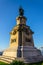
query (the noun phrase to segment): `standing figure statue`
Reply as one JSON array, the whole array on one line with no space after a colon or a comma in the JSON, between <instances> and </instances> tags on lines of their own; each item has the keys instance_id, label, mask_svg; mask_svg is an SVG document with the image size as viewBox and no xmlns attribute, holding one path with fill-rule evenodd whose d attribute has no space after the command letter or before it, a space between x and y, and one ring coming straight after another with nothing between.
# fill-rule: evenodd
<instances>
[{"instance_id":1,"label":"standing figure statue","mask_svg":"<svg viewBox=\"0 0 43 65\"><path fill-rule=\"evenodd\" d=\"M21 6L19 9L19 15L22 16L24 15L24 11Z\"/></svg>"}]
</instances>

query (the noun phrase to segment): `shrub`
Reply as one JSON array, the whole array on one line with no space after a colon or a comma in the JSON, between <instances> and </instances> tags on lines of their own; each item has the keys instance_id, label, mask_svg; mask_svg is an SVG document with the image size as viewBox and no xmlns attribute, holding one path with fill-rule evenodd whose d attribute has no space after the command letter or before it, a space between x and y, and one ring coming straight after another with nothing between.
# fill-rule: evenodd
<instances>
[{"instance_id":1,"label":"shrub","mask_svg":"<svg viewBox=\"0 0 43 65\"><path fill-rule=\"evenodd\" d=\"M21 61L16 61L16 60L12 62L11 65L26 65Z\"/></svg>"}]
</instances>

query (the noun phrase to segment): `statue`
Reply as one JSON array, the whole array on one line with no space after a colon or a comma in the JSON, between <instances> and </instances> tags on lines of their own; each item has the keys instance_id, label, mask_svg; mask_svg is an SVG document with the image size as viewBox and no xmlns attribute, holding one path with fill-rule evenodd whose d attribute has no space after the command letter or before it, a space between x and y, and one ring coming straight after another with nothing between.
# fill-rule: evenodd
<instances>
[{"instance_id":1,"label":"statue","mask_svg":"<svg viewBox=\"0 0 43 65\"><path fill-rule=\"evenodd\" d=\"M19 9L19 15L22 16L24 15L24 11L21 6Z\"/></svg>"}]
</instances>

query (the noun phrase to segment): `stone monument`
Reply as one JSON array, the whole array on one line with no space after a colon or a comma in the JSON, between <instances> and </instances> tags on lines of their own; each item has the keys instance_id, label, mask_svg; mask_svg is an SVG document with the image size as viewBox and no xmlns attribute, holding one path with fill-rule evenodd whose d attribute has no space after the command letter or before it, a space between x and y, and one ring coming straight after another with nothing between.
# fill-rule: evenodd
<instances>
[{"instance_id":1,"label":"stone monument","mask_svg":"<svg viewBox=\"0 0 43 65\"><path fill-rule=\"evenodd\" d=\"M34 44L33 36L34 32L30 29L30 26L26 25L26 21L27 19L24 15L24 11L20 6L19 11L19 15L16 19L16 22L18 24L14 27L10 33L10 45L8 49L7 49L3 52L3 56L8 56L16 58L16 60L19 59L20 61L20 59L24 61L25 62L37 62L42 61L42 56L40 50L35 47Z\"/></svg>"}]
</instances>

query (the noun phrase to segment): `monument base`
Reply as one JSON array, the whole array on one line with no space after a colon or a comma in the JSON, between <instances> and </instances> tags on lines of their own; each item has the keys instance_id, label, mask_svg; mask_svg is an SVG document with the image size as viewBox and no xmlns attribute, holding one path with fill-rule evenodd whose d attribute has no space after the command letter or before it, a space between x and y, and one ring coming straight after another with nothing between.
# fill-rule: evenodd
<instances>
[{"instance_id":1,"label":"monument base","mask_svg":"<svg viewBox=\"0 0 43 65\"><path fill-rule=\"evenodd\" d=\"M30 46L20 46L17 48L8 48L8 49L4 51L3 56L8 56L13 57L17 60L29 63L36 62L43 61L43 58L41 54L40 50L39 50L34 47Z\"/></svg>"}]
</instances>

